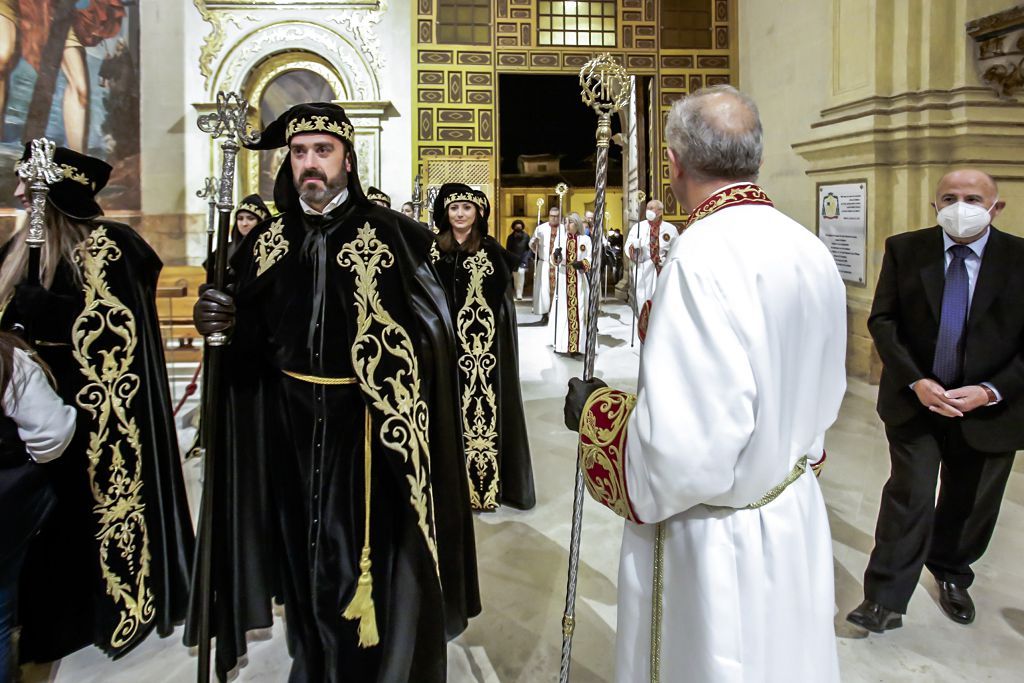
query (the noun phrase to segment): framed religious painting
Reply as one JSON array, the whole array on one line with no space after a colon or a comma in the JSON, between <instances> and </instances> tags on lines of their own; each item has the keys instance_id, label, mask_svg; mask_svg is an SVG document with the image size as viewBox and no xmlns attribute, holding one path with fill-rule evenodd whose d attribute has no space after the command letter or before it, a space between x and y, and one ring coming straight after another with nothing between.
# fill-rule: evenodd
<instances>
[{"instance_id":1,"label":"framed religious painting","mask_svg":"<svg viewBox=\"0 0 1024 683\"><path fill-rule=\"evenodd\" d=\"M14 215L12 193L16 180L12 170L27 141L44 135L60 145L106 160L113 168L107 188L98 196L105 213L140 211L139 5L137 0L81 0L71 3L70 16L60 17L58 0L0 0L0 168L0 193L10 200L3 205L5 214ZM62 47L55 50L46 48L53 31L67 32Z\"/></svg>"}]
</instances>

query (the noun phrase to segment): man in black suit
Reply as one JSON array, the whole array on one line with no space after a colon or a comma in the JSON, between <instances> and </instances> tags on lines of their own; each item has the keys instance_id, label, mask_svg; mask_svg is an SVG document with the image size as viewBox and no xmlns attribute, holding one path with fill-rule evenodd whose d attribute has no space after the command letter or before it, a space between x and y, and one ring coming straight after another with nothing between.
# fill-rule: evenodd
<instances>
[{"instance_id":1,"label":"man in black suit","mask_svg":"<svg viewBox=\"0 0 1024 683\"><path fill-rule=\"evenodd\" d=\"M929 569L939 584L941 609L956 623L971 624L976 612L967 590L975 577L969 566L982 556L991 538L1015 451L1024 445L1024 300L1024 240L997 230L990 222L1004 209L995 180L979 170L958 170L945 175L938 185L935 205L939 226L896 235L888 239L868 326L883 363L877 406L890 445L891 475L883 490L872 553L864 576L865 601L848 615L847 620L878 634L900 625L923 565ZM941 471L941 489L935 502L936 480Z\"/></svg>"}]
</instances>

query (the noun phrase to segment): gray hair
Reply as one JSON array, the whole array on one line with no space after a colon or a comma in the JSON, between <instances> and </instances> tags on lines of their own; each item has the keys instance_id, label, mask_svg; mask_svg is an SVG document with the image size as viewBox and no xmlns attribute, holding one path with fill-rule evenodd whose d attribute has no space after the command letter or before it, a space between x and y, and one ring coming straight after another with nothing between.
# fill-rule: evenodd
<instances>
[{"instance_id":1,"label":"gray hair","mask_svg":"<svg viewBox=\"0 0 1024 683\"><path fill-rule=\"evenodd\" d=\"M675 102L669 114L665 131L667 144L674 154L679 164L698 180L722 179L735 181L746 180L753 181L757 179L763 151L762 128L756 104L749 97L730 85L717 85L701 89Z\"/></svg>"},{"instance_id":2,"label":"gray hair","mask_svg":"<svg viewBox=\"0 0 1024 683\"><path fill-rule=\"evenodd\" d=\"M582 220L580 216L577 212L572 212L568 217L568 221L576 226L577 232L580 234L582 234L584 230Z\"/></svg>"}]
</instances>

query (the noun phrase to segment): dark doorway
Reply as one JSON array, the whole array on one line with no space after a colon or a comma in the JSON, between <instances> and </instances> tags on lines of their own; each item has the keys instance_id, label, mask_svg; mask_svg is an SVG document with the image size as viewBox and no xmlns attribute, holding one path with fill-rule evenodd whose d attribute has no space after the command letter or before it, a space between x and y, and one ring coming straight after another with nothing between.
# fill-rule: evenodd
<instances>
[{"instance_id":1,"label":"dark doorway","mask_svg":"<svg viewBox=\"0 0 1024 683\"><path fill-rule=\"evenodd\" d=\"M595 135L597 123L597 115L581 102L578 76L573 75L499 74L499 140L501 157L499 167L503 185L513 185L522 172L518 163L520 156L549 154L558 156L558 170L541 178L534 174L530 178L546 185L548 180L563 181L574 187L594 186L595 182ZM613 143L610 148L608 181L611 186L621 186L621 150ZM612 117L613 134L620 131L618 117Z\"/></svg>"}]
</instances>

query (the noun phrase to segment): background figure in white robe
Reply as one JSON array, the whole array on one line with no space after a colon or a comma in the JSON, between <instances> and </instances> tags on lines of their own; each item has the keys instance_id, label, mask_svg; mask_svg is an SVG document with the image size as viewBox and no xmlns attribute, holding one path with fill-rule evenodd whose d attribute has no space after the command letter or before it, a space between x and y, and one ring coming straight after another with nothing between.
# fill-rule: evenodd
<instances>
[{"instance_id":1,"label":"background figure in white robe","mask_svg":"<svg viewBox=\"0 0 1024 683\"><path fill-rule=\"evenodd\" d=\"M629 277L633 278L630 283L630 298L634 311L638 312L646 302L653 299L656 288L658 275L661 271L673 242L680 234L675 225L663 220L663 202L653 198L646 205L646 220L633 224L626 239L625 248L629 260L627 264L630 270Z\"/></svg>"},{"instance_id":2,"label":"background figure in white robe","mask_svg":"<svg viewBox=\"0 0 1024 683\"><path fill-rule=\"evenodd\" d=\"M692 683L830 683L840 680L834 629L834 587L831 539L825 506L817 480L807 469L822 458L825 430L835 421L845 389L845 289L831 255L813 233L774 209L766 194L754 183L762 157L761 126L754 103L730 86L716 86L693 93L673 106L666 129L673 190L691 218L662 269L642 355L637 396L602 387L601 381L571 380L565 422L579 429L588 488L593 496L626 519L619 567L616 682L633 683L655 680Z\"/></svg>"},{"instance_id":3,"label":"background figure in white robe","mask_svg":"<svg viewBox=\"0 0 1024 683\"><path fill-rule=\"evenodd\" d=\"M586 314L589 290L588 275L590 271L592 254L592 242L590 237L583 235L583 222L576 212L569 216L566 228L556 242L554 262L557 274L556 295L553 305L555 309L549 319L548 328L553 340L554 350L559 353L582 354L586 344Z\"/></svg>"},{"instance_id":4,"label":"background figure in white robe","mask_svg":"<svg viewBox=\"0 0 1024 683\"><path fill-rule=\"evenodd\" d=\"M548 222L538 225L530 242L530 248L536 256L534 275L533 300L533 313L542 316L542 322L546 323L552 302L552 298L554 287L554 272L551 266L551 258L559 232L564 232L560 225L560 210L556 207L550 207Z\"/></svg>"}]
</instances>

